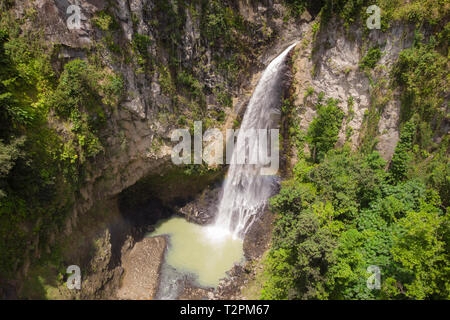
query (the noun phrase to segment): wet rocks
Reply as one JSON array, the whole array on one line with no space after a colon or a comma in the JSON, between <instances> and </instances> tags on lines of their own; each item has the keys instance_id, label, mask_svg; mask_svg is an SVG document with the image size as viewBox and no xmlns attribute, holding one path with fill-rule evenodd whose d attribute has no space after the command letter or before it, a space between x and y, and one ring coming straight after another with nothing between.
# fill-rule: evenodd
<instances>
[{"instance_id":1,"label":"wet rocks","mask_svg":"<svg viewBox=\"0 0 450 320\"><path fill-rule=\"evenodd\" d=\"M212 288L200 288L196 286L193 284L190 284L186 285L182 293L178 298L180 300L213 300L214 296L214 293Z\"/></svg>"},{"instance_id":2,"label":"wet rocks","mask_svg":"<svg viewBox=\"0 0 450 320\"><path fill-rule=\"evenodd\" d=\"M219 200L220 186L216 186L205 189L199 196L197 196L194 200L189 202L180 208L178 209L178 213L186 218L188 221L203 225L211 223L216 214Z\"/></svg>"},{"instance_id":3,"label":"wet rocks","mask_svg":"<svg viewBox=\"0 0 450 320\"><path fill-rule=\"evenodd\" d=\"M246 280L247 274L246 270L249 265L249 261L244 264L245 265L235 264L231 270L226 273L227 277L222 279L213 294L211 300L220 300L229 299L234 300L239 299L240 295L241 289L244 285Z\"/></svg>"},{"instance_id":4,"label":"wet rocks","mask_svg":"<svg viewBox=\"0 0 450 320\"><path fill-rule=\"evenodd\" d=\"M266 208L264 212L254 222L251 227L248 231L245 237L243 245L244 247L244 255L247 260L251 260L257 258L263 254L269 247L270 242L271 238L273 225L274 215Z\"/></svg>"}]
</instances>

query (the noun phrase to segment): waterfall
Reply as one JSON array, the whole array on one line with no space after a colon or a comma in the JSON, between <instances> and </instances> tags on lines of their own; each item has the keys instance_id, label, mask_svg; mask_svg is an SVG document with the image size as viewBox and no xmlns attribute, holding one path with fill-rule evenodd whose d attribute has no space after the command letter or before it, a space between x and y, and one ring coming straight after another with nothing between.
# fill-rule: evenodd
<instances>
[{"instance_id":1,"label":"waterfall","mask_svg":"<svg viewBox=\"0 0 450 320\"><path fill-rule=\"evenodd\" d=\"M260 164L235 164L238 156L258 157L258 143L250 142L247 146L239 143L240 139L244 139L243 132L250 129L261 129L270 130L278 127L282 94L282 83L286 56L295 45L294 43L270 63L263 73L248 104L237 138L237 146L233 151L227 176L222 187L221 197L215 222L209 233L216 238L220 238L225 233L231 233L237 237L242 238L266 205L268 198L272 196L277 182L276 176L261 175L261 171L264 166Z\"/></svg>"}]
</instances>

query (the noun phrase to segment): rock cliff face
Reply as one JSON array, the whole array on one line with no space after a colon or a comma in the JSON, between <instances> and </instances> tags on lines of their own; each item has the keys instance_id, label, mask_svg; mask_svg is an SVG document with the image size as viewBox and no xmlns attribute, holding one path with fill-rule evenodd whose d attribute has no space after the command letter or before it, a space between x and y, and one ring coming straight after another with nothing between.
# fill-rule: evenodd
<instances>
[{"instance_id":1,"label":"rock cliff face","mask_svg":"<svg viewBox=\"0 0 450 320\"><path fill-rule=\"evenodd\" d=\"M389 72L396 61L401 50L411 46L413 39L413 32L410 27L403 25L395 25L388 34L377 29L364 34L364 29L354 26L347 29L339 21L333 20L317 32L313 32L313 24L310 24L305 36L298 45L296 53L293 57L295 106L299 106L298 115L301 129L305 131L316 114L316 105L320 99L324 100L330 98L339 99L339 106L345 113L345 119L339 134L337 145L341 146L348 140L354 149L361 145L368 129L367 125L374 125L373 141L378 140L376 148L385 159L390 161L399 138L399 130L398 125L400 110L400 104L399 93L391 88ZM375 47L380 47L382 55L375 70L365 71L360 66L360 62L369 49ZM370 109L382 109L380 118L376 121L368 118Z\"/></svg>"}]
</instances>

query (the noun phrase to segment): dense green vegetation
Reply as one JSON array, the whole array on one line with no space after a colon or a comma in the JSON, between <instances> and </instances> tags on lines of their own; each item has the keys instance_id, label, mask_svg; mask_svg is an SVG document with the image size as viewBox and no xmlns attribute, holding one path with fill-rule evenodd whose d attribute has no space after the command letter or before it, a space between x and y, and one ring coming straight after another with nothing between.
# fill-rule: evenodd
<instances>
[{"instance_id":1,"label":"dense green vegetation","mask_svg":"<svg viewBox=\"0 0 450 320\"><path fill-rule=\"evenodd\" d=\"M333 17L338 17L342 19L347 27L352 23L367 19L370 15L366 13L367 8L372 5L376 5L380 7L382 11L381 21L382 29L386 31L393 22L400 20L406 22L415 23L419 25L426 24L433 26L439 26L440 22L448 15L450 9L448 1L444 0L414 0L410 1L400 0L376 0L372 1L364 0L323 0L323 16L326 22Z\"/></svg>"},{"instance_id":2,"label":"dense green vegetation","mask_svg":"<svg viewBox=\"0 0 450 320\"><path fill-rule=\"evenodd\" d=\"M0 271L2 275L12 272L20 259L20 255L27 249L27 241L31 234L35 236L49 220L43 221L42 217L52 217L50 224L58 221L58 212L59 207L53 200L57 192L55 187L60 181L57 149L62 145L61 141L55 133L46 126L46 107L41 102L45 93L48 89L52 75L48 68L48 56L35 55L37 50L33 53L25 42L17 39L18 29L6 29L3 23L0 32L0 56L1 72L0 99L2 106L0 117L0 154L2 172L0 183L0 232L1 236L0 249L2 257L0 265ZM39 93L42 98L36 102L32 97Z\"/></svg>"},{"instance_id":3,"label":"dense green vegetation","mask_svg":"<svg viewBox=\"0 0 450 320\"><path fill-rule=\"evenodd\" d=\"M373 142L351 152L349 145L337 149L333 148L343 119L336 102L325 108L319 104L318 114L304 134L290 135L294 145L307 141L312 154L306 155L299 151L298 162L291 174L291 178L283 183L280 193L271 199L270 204L277 218L273 235L273 244L266 260L267 281L262 292L262 299L450 299L449 276L450 222L449 207L450 173L448 136L444 128L449 119L445 97L448 93L448 25L438 25L448 10L448 3L442 2L441 11L431 7L439 5L434 1L413 1L400 7L399 1L377 1L389 18L406 20L418 24L413 46L401 52L391 72L391 84L401 92L401 127L400 138L389 166L374 150L376 143L375 136L365 137ZM325 1L324 16L333 8L349 26L366 6L366 1ZM382 54L379 47L371 47L360 63L360 70L371 70L376 66ZM368 269L372 265L381 269L381 289L369 289L366 282L372 274ZM433 35L427 39L421 34L431 27Z\"/></svg>"},{"instance_id":4,"label":"dense green vegetation","mask_svg":"<svg viewBox=\"0 0 450 320\"><path fill-rule=\"evenodd\" d=\"M80 60L74 60L67 63L59 76L55 72L50 63L52 50L43 45L42 37L39 31L24 31L20 29L20 21L16 21L7 12L3 12L0 21L0 214L0 277L10 277L23 262L23 255L30 249L30 243L39 239L39 243L46 244L51 232L62 226L75 198L75 193L83 182L87 174L87 164L103 151L102 140L98 132L106 124L106 113L108 109L116 107L123 90L122 79L101 65Z\"/></svg>"},{"instance_id":5,"label":"dense green vegetation","mask_svg":"<svg viewBox=\"0 0 450 320\"><path fill-rule=\"evenodd\" d=\"M273 245L267 261L267 271L270 276L261 296L266 299L354 299L405 298L413 299L434 298L447 299L450 293L447 281L450 271L448 267L449 217L437 192L416 179L392 184L389 179L390 172L384 172L385 162L375 153L364 155L351 153L349 149L331 150L319 165L310 164L306 161L299 162L294 170L294 177L284 183L280 193L271 200L271 206L278 215L274 232ZM380 267L382 274L382 290L371 290L365 285L369 275L367 268L372 265Z\"/></svg>"}]
</instances>

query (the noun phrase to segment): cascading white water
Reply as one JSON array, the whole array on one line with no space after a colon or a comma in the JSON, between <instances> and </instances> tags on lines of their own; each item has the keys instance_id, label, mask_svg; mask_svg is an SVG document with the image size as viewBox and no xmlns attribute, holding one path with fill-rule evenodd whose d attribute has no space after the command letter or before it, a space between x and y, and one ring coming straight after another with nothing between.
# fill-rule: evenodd
<instances>
[{"instance_id":1,"label":"cascading white water","mask_svg":"<svg viewBox=\"0 0 450 320\"><path fill-rule=\"evenodd\" d=\"M243 131L251 129L262 129L269 130L277 127L280 117L280 111L282 88L283 68L286 56L295 45L293 44L271 62L263 73L251 98L244 116L237 139L237 146L234 150L222 191L222 195L215 223L210 229L210 234L215 238L221 238L221 235L231 232L234 236L242 238L247 232L257 216L263 209L273 192L276 182L276 176L261 175L261 171L264 166L259 164L235 164L237 155L248 155L247 159L253 156L258 157L258 142L252 141L246 147L245 143L239 144L239 139L246 139L240 135Z\"/></svg>"}]
</instances>

